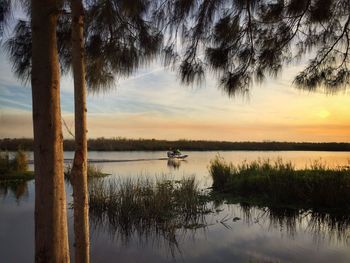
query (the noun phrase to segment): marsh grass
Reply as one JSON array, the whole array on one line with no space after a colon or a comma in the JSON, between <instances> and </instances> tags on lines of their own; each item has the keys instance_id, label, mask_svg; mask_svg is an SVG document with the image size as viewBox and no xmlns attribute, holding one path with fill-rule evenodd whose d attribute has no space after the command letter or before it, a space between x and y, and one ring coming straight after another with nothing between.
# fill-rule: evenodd
<instances>
[{"instance_id":1,"label":"marsh grass","mask_svg":"<svg viewBox=\"0 0 350 263\"><path fill-rule=\"evenodd\" d=\"M152 237L165 239L172 248L177 247L177 242L176 233L179 231L193 230L206 227L205 215L210 212L207 205L207 197L199 188L197 183L193 177L176 181L163 178L154 180L145 178L132 179L106 180L91 180L89 187L89 196L91 220L97 224L103 224L108 226L110 233L118 233L119 238L126 242L133 236L136 235L142 239L147 240Z\"/></svg>"},{"instance_id":2,"label":"marsh grass","mask_svg":"<svg viewBox=\"0 0 350 263\"><path fill-rule=\"evenodd\" d=\"M30 171L28 171L28 161L27 156L25 152L21 150L18 150L13 157L12 159L9 154L10 153L5 152L5 153L1 152L0 155L0 180L29 180L34 178L34 173Z\"/></svg>"},{"instance_id":3,"label":"marsh grass","mask_svg":"<svg viewBox=\"0 0 350 263\"><path fill-rule=\"evenodd\" d=\"M101 167L90 163L88 163L87 170L87 174L88 178L102 178L107 176L110 174L104 173L103 174ZM65 166L64 174L67 181L71 181L70 180L72 169L72 164L69 164Z\"/></svg>"},{"instance_id":4,"label":"marsh grass","mask_svg":"<svg viewBox=\"0 0 350 263\"><path fill-rule=\"evenodd\" d=\"M331 169L325 164L318 161L300 170L295 169L292 163L288 162L283 162L281 158L275 161L267 160L259 160L235 165L228 163L218 155L210 164L209 168L209 172L213 180L213 187L214 193L225 193L237 198L242 198L250 201L268 205L276 205L318 208L337 209L350 211L350 170L345 168Z\"/></svg>"}]
</instances>

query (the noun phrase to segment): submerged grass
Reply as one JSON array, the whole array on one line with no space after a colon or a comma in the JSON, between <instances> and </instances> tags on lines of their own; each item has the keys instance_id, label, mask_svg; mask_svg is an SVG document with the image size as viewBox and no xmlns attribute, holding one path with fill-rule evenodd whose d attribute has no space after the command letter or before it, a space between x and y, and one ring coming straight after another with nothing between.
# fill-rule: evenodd
<instances>
[{"instance_id":1,"label":"submerged grass","mask_svg":"<svg viewBox=\"0 0 350 263\"><path fill-rule=\"evenodd\" d=\"M92 221L106 223L109 227L110 232L117 232L126 241L134 234L143 237L147 240L149 236L160 236L176 246L176 231L180 229L193 229L202 228L206 226L204 215L210 212L207 207L207 197L199 188L194 178L195 177L182 179L178 181L173 181L165 179L157 179L153 180L144 178L133 179L105 180L92 180L89 187L89 196L90 212Z\"/></svg>"},{"instance_id":2,"label":"submerged grass","mask_svg":"<svg viewBox=\"0 0 350 263\"><path fill-rule=\"evenodd\" d=\"M228 163L218 155L210 164L209 168L209 172L213 180L213 187L214 193L225 193L235 198L239 198L269 205L276 205L315 208L338 209L350 211L350 170L345 168L333 169L330 168L320 162L316 162L308 167L297 171L291 162L284 162L280 159L275 161L265 160L261 160L250 162L244 162L239 165L235 165Z\"/></svg>"}]
</instances>

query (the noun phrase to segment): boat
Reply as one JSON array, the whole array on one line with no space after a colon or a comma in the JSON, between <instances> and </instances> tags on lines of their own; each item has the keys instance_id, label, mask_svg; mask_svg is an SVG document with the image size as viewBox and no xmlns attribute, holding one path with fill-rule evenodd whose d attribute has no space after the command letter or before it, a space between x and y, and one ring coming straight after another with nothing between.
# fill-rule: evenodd
<instances>
[{"instance_id":1,"label":"boat","mask_svg":"<svg viewBox=\"0 0 350 263\"><path fill-rule=\"evenodd\" d=\"M170 159L184 159L188 157L188 155L181 154L180 152L168 151L167 153L167 157Z\"/></svg>"}]
</instances>

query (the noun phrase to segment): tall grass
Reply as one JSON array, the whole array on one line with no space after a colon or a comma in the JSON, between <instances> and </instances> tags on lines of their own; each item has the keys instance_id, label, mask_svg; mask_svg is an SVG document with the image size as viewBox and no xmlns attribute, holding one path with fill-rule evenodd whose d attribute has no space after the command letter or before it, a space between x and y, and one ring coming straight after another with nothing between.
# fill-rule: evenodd
<instances>
[{"instance_id":1,"label":"tall grass","mask_svg":"<svg viewBox=\"0 0 350 263\"><path fill-rule=\"evenodd\" d=\"M164 179L159 179L153 180L142 178L137 179L111 180L92 180L89 186L90 212L93 222L106 223L112 231L108 232L117 232L126 240L135 233L141 237L160 236L176 245L176 231L179 229L189 229L201 228L205 226L204 214L208 213L206 198L198 186L194 178L188 178L177 181L172 181Z\"/></svg>"},{"instance_id":2,"label":"tall grass","mask_svg":"<svg viewBox=\"0 0 350 263\"><path fill-rule=\"evenodd\" d=\"M226 162L222 157L218 156L210 162L209 172L213 180L213 189L217 192L224 192L234 196L249 198L275 204L317 207L350 209L350 170L341 168L337 169L330 169L324 164L317 162L301 170L296 170L292 163L288 162L284 162L280 159L275 161L265 160L260 160L249 162L244 162L238 165L234 165Z\"/></svg>"},{"instance_id":3,"label":"tall grass","mask_svg":"<svg viewBox=\"0 0 350 263\"><path fill-rule=\"evenodd\" d=\"M90 163L88 163L87 168L87 174L88 178L101 178L106 176L110 174L103 173L101 167ZM66 180L70 181L71 178L72 166L73 165L69 164L65 166L64 174Z\"/></svg>"},{"instance_id":4,"label":"tall grass","mask_svg":"<svg viewBox=\"0 0 350 263\"><path fill-rule=\"evenodd\" d=\"M26 172L28 169L28 160L27 156L25 152L21 150L18 150L15 155L14 159L12 161L12 166L14 171L19 172Z\"/></svg>"},{"instance_id":5,"label":"tall grass","mask_svg":"<svg viewBox=\"0 0 350 263\"><path fill-rule=\"evenodd\" d=\"M24 173L28 171L28 161L27 156L25 152L21 150L18 150L15 154L13 158L10 158L10 157L9 153L5 153L1 152L0 155L0 174L5 175L3 174L9 175L7 174L18 173Z\"/></svg>"}]
</instances>

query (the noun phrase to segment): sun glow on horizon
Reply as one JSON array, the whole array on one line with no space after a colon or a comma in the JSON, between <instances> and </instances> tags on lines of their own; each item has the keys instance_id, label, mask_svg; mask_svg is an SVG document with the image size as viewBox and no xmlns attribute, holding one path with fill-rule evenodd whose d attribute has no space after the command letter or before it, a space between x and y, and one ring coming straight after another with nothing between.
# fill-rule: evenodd
<instances>
[{"instance_id":1,"label":"sun glow on horizon","mask_svg":"<svg viewBox=\"0 0 350 263\"><path fill-rule=\"evenodd\" d=\"M105 137L148 138L163 139L193 139L239 141L262 141L266 140L281 141L346 142L350 142L350 92L345 92L333 95L303 92L292 87L292 78L302 69L300 65L288 68L277 79L268 79L259 86L253 86L248 99L240 97L230 98L220 90L214 77L208 76L205 83L201 86L192 88L181 86L175 72L161 70L157 64L147 69L140 70L134 77L120 81L118 88L102 94L89 94L88 99L88 138ZM32 137L31 92L30 87L23 87L13 75L8 60L0 60L0 137ZM73 94L73 82L71 77L63 77L61 83L61 101L63 117L73 131L73 120L74 101ZM70 137L63 127L65 138Z\"/></svg>"},{"instance_id":2,"label":"sun glow on horizon","mask_svg":"<svg viewBox=\"0 0 350 263\"><path fill-rule=\"evenodd\" d=\"M321 110L318 114L320 118L324 119L328 118L331 114L329 111L325 110Z\"/></svg>"}]
</instances>

